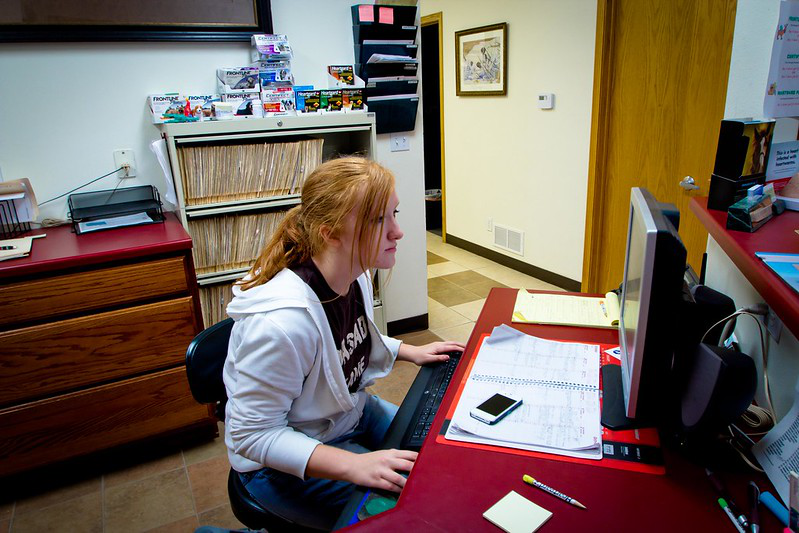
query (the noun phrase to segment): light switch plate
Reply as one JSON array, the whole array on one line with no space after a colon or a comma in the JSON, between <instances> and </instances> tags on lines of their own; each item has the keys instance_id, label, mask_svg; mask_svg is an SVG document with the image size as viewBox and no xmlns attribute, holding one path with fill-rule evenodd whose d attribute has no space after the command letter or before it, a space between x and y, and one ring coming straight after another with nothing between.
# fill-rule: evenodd
<instances>
[{"instance_id":1,"label":"light switch plate","mask_svg":"<svg viewBox=\"0 0 799 533\"><path fill-rule=\"evenodd\" d=\"M399 133L397 134L392 134L390 138L391 152L405 151L410 151L409 142L409 137L405 134Z\"/></svg>"}]
</instances>

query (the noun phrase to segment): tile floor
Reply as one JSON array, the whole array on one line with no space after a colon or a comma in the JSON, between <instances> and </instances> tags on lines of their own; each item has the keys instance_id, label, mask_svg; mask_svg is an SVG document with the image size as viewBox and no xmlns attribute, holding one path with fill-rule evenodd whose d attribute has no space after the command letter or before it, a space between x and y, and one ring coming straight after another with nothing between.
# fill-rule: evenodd
<instances>
[{"instance_id":1,"label":"tile floor","mask_svg":"<svg viewBox=\"0 0 799 533\"><path fill-rule=\"evenodd\" d=\"M34 487L0 487L0 533L47 532L192 532L201 524L234 528L243 527L234 517L228 503L226 481L229 468L222 438L217 438L212 441L189 446L145 447L130 452L123 466L117 461L108 466L92 461L80 465L53 469L45 479L37 479ZM424 344L441 338L466 342L490 288L497 286L536 288L554 290L558 288L455 247L442 243L439 236L427 233L429 330L400 335L401 340L413 344ZM409 363L398 363L390 376L373 386L373 390L390 401L400 404L417 372L417 367Z\"/></svg>"}]
</instances>

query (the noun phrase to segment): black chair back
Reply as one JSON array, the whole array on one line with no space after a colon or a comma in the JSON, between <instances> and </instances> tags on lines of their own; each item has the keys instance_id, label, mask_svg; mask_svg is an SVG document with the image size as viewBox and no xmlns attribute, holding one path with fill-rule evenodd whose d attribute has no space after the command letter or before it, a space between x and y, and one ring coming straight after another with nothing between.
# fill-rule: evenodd
<instances>
[{"instance_id":1,"label":"black chair back","mask_svg":"<svg viewBox=\"0 0 799 533\"><path fill-rule=\"evenodd\" d=\"M187 349L186 358L186 368L188 381L192 395L197 402L203 404L213 404L215 408L215 414L219 420L224 421L224 409L227 398L222 373L227 354L229 338L234 322L232 318L228 318L204 330L195 337Z\"/></svg>"}]
</instances>

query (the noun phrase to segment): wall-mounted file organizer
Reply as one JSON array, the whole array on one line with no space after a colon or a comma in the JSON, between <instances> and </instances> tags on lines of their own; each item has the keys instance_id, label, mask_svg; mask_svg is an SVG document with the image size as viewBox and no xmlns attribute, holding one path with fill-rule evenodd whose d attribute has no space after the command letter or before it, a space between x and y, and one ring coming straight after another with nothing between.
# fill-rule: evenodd
<instances>
[{"instance_id":1,"label":"wall-mounted file organizer","mask_svg":"<svg viewBox=\"0 0 799 533\"><path fill-rule=\"evenodd\" d=\"M418 44L375 43L373 44L366 43L358 44L356 43L354 47L355 53L355 63L366 64L370 57L375 54L405 56L416 59L418 51Z\"/></svg>"},{"instance_id":2,"label":"wall-mounted file organizer","mask_svg":"<svg viewBox=\"0 0 799 533\"><path fill-rule=\"evenodd\" d=\"M411 131L414 129L419 100L419 96L407 95L392 95L367 98L367 105L370 111L374 111L377 119L376 130L379 133L390 133L406 131Z\"/></svg>"},{"instance_id":3,"label":"wall-mounted file organizer","mask_svg":"<svg viewBox=\"0 0 799 533\"><path fill-rule=\"evenodd\" d=\"M367 107L376 114L376 134L405 131L412 131L415 127L416 115L418 108L418 67L416 37L417 7L373 4L359 4L351 7L353 26L355 65L356 72L365 82L365 92ZM377 55L401 56L401 58L372 57Z\"/></svg>"}]
</instances>

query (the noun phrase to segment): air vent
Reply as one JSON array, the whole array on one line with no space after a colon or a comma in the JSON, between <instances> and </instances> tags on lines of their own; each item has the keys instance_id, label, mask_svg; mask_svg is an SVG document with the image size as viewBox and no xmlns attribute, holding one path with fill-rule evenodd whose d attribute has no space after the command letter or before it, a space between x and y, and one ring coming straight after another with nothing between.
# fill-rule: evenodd
<instances>
[{"instance_id":1,"label":"air vent","mask_svg":"<svg viewBox=\"0 0 799 533\"><path fill-rule=\"evenodd\" d=\"M494 224L494 245L497 247L520 255L524 255L523 248L524 234L520 231L497 224Z\"/></svg>"}]
</instances>

